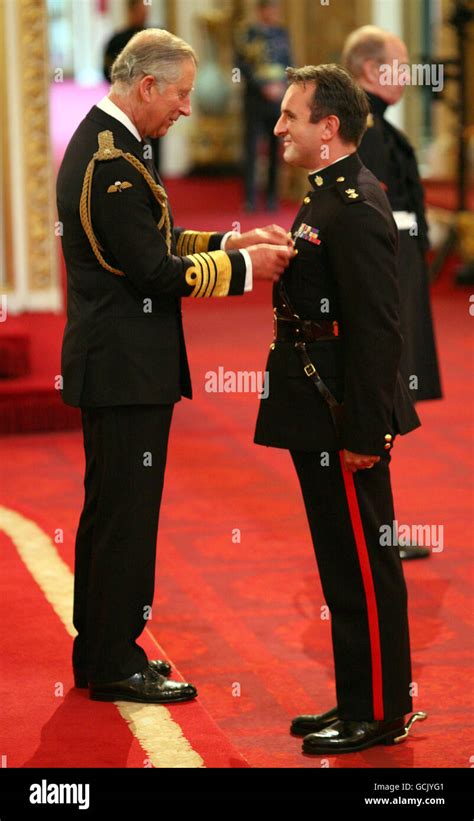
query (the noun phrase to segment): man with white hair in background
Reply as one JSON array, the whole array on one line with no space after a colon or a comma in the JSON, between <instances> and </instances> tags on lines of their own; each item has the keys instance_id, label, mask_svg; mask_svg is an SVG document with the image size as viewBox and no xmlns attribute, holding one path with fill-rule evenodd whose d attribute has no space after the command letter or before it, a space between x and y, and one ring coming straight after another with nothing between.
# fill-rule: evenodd
<instances>
[{"instance_id":1,"label":"man with white hair in background","mask_svg":"<svg viewBox=\"0 0 474 821\"><path fill-rule=\"evenodd\" d=\"M399 232L397 272L400 292L400 318L403 343L400 371L414 401L442 398L439 370L430 301L428 268L425 256L429 248L428 227L425 215L424 193L418 170L415 153L406 135L390 123L384 115L388 107L399 102L410 79L408 50L404 42L397 35L368 24L351 33L344 44L342 57L344 65L367 93L371 110L366 131L358 150L361 160L379 180L389 200ZM423 558L431 555L428 547L408 543L399 545L401 559Z\"/></svg>"},{"instance_id":2,"label":"man with white hair in background","mask_svg":"<svg viewBox=\"0 0 474 821\"><path fill-rule=\"evenodd\" d=\"M378 177L389 199L399 231L399 250L398 267L401 303L401 317L404 346L401 363L401 371L414 401L441 398L441 390L429 297L429 286L425 256L429 246L428 227L425 215L424 193L413 148L405 135L384 117L387 108L401 101L406 85L410 82L407 47L400 38L375 26L364 26L351 33L343 47L343 61L346 67L367 93L371 110L367 129L358 150L363 163Z\"/></svg>"},{"instance_id":3,"label":"man with white hair in background","mask_svg":"<svg viewBox=\"0 0 474 821\"><path fill-rule=\"evenodd\" d=\"M294 252L285 231L275 225L241 234L175 230L166 192L154 167L146 138L162 137L180 116L189 116L197 62L192 46L164 30L152 29L136 34L113 63L111 93L92 108L71 138L57 178L57 199L68 282L68 319L62 347L63 400L81 408L86 462L84 503L76 539L74 607L73 621L78 632L72 649L75 686L88 687L92 700L122 700L157 703L187 701L197 695L191 684L169 681L170 665L160 660L150 661L136 642L150 617L153 600L157 529L173 405L183 396L191 398L191 386L182 325L180 298L240 295L252 288L252 276L273 279L283 271Z\"/></svg>"}]
</instances>

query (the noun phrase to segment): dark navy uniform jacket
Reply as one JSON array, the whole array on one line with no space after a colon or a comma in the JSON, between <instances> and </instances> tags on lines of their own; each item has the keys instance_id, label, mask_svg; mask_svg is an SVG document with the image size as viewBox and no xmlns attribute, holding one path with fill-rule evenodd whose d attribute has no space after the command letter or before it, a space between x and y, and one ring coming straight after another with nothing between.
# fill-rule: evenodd
<instances>
[{"instance_id":1,"label":"dark navy uniform jacket","mask_svg":"<svg viewBox=\"0 0 474 821\"><path fill-rule=\"evenodd\" d=\"M388 105L380 98L368 93L371 110L369 124L358 150L359 158L375 175L381 183L394 212L403 211L416 215L417 230L401 230L399 238L398 271L401 300L401 323L404 346L401 363L401 372L415 401L440 398L442 394L441 381L430 301L430 279L427 262L427 252L429 248L428 227L425 212L424 190L419 174L415 152L405 135L383 117ZM416 387L411 379L416 375Z\"/></svg>"},{"instance_id":2,"label":"dark navy uniform jacket","mask_svg":"<svg viewBox=\"0 0 474 821\"><path fill-rule=\"evenodd\" d=\"M97 163L92 179L90 214L92 226L106 263L123 272L125 276L119 276L103 268L94 253L81 221L80 202L87 165L98 148L98 135L105 130L112 132L115 147L131 154L143 162L143 146L123 124L94 106L75 132L66 151L57 180L58 215L63 227L62 245L67 269L67 321L62 350L63 399L68 404L81 407L100 406L175 403L183 396L191 397L191 384L183 332L180 303L181 296L221 296L223 278L229 286L224 289L230 295L243 294L245 281L245 260L238 250L226 254L219 250L223 234L183 231L172 227L170 253L166 245L165 226L158 228L164 212L141 173L123 157ZM185 276L190 268L194 270L195 286Z\"/></svg>"},{"instance_id":3,"label":"dark navy uniform jacket","mask_svg":"<svg viewBox=\"0 0 474 821\"><path fill-rule=\"evenodd\" d=\"M373 94L367 93L371 110L369 126L362 139L358 152L361 161L372 171L382 184L393 211L404 211L416 213L418 228L418 238L423 255L429 247L428 228L425 213L425 203L424 190L420 179L415 152L405 134L386 119L384 115L388 105L380 98Z\"/></svg>"},{"instance_id":4,"label":"dark navy uniform jacket","mask_svg":"<svg viewBox=\"0 0 474 821\"><path fill-rule=\"evenodd\" d=\"M307 350L323 380L338 400L344 402L344 447L356 453L380 455L386 453L386 436L406 433L420 424L407 390L398 371L402 342L399 330L399 299L396 270L397 230L388 201L376 177L362 165L356 153L310 176L311 189L305 197L292 227L298 253L282 277L293 310L303 319L338 321L338 338L308 343ZM272 344L266 367L269 373L269 397L261 400L255 435L255 443L283 448L316 451L336 449L337 443L328 407L313 384L304 373L302 363L292 341ZM274 288L274 307L279 303L278 282Z\"/></svg>"}]
</instances>

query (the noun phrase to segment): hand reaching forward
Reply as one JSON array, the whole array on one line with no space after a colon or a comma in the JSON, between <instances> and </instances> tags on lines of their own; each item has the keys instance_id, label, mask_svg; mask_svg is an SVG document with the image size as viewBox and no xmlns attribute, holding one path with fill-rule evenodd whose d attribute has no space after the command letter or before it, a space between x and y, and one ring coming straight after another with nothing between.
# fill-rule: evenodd
<instances>
[{"instance_id":1,"label":"hand reaching forward","mask_svg":"<svg viewBox=\"0 0 474 821\"><path fill-rule=\"evenodd\" d=\"M296 253L293 248L286 245L275 245L264 243L251 246L246 249L250 256L252 261L253 275L254 279L259 279L276 281L287 266Z\"/></svg>"},{"instance_id":2,"label":"hand reaching forward","mask_svg":"<svg viewBox=\"0 0 474 821\"><path fill-rule=\"evenodd\" d=\"M243 248L247 248L254 245L263 244L287 245L293 247L293 241L286 231L281 227L275 224L271 224L261 228L257 228L246 232L242 234L235 234L228 237L225 247L225 251Z\"/></svg>"}]
</instances>

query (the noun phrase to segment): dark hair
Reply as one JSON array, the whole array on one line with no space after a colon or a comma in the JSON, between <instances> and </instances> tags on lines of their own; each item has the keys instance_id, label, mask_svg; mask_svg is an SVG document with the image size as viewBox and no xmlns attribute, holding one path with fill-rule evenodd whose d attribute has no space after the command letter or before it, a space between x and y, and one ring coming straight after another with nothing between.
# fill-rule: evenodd
<instances>
[{"instance_id":1,"label":"dark hair","mask_svg":"<svg viewBox=\"0 0 474 821\"><path fill-rule=\"evenodd\" d=\"M324 64L316 66L311 65L300 68L287 68L286 73L290 84L296 83L305 86L309 82L315 82L315 89L311 104L310 123L316 123L330 115L335 115L339 118L340 124L339 133L342 141L346 143L352 143L358 146L366 129L369 110L368 98L365 92L355 81L345 69L335 64Z\"/></svg>"}]
</instances>

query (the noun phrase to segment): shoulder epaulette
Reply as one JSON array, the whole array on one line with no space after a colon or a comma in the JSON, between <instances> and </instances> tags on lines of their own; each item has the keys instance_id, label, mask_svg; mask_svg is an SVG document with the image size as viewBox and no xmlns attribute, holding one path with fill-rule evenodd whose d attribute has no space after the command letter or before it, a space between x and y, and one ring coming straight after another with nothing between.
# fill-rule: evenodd
<instances>
[{"instance_id":1,"label":"shoulder epaulette","mask_svg":"<svg viewBox=\"0 0 474 821\"><path fill-rule=\"evenodd\" d=\"M101 266L110 272L123 277L125 273L109 265L102 256L100 247L93 230L91 218L91 203L92 181L96 162L113 160L118 158L122 158L131 164L144 178L162 209L162 217L157 226L159 230L165 225L167 250L171 254L171 226L166 193L163 187L158 184L146 168L136 156L115 147L113 133L109 130L104 130L98 134L98 149L93 155L86 169L80 200L80 216L81 222L95 256ZM120 183L121 188L133 186Z\"/></svg>"},{"instance_id":2,"label":"shoulder epaulette","mask_svg":"<svg viewBox=\"0 0 474 821\"><path fill-rule=\"evenodd\" d=\"M364 201L365 197L361 191L357 187L353 186L346 179L342 179L337 181L336 188L339 192L343 200L347 204L351 204L357 202Z\"/></svg>"}]
</instances>

